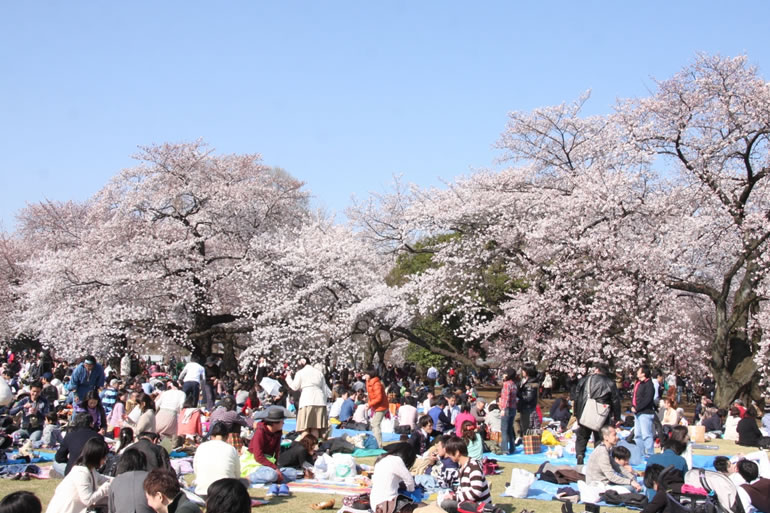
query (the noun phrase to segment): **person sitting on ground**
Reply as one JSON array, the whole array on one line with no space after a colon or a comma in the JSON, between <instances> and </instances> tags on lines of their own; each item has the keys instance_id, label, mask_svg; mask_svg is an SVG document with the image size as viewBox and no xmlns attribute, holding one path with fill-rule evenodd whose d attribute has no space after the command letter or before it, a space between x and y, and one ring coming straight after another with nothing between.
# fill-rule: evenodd
<instances>
[{"instance_id":1,"label":"person sitting on ground","mask_svg":"<svg viewBox=\"0 0 770 513\"><path fill-rule=\"evenodd\" d=\"M217 422L210 427L209 440L201 444L196 451L193 462L193 466L195 474L195 493L202 497L206 497L209 486L217 480L227 478L240 479L240 461L238 453L234 447L226 442L228 434L228 427L223 423Z\"/></svg>"},{"instance_id":2,"label":"person sitting on ground","mask_svg":"<svg viewBox=\"0 0 770 513\"><path fill-rule=\"evenodd\" d=\"M550 410L549 415L554 422L558 422L561 430L565 430L572 415L569 405L566 399L560 397L555 399Z\"/></svg>"},{"instance_id":3,"label":"person sitting on ground","mask_svg":"<svg viewBox=\"0 0 770 513\"><path fill-rule=\"evenodd\" d=\"M663 400L665 407L661 423L663 425L665 434L668 434L673 426L679 425L679 416L676 409L676 404L674 399L667 397Z\"/></svg>"},{"instance_id":4,"label":"person sitting on ground","mask_svg":"<svg viewBox=\"0 0 770 513\"><path fill-rule=\"evenodd\" d=\"M480 462L483 458L483 441L474 423L468 420L464 420L461 425L462 431L462 438L467 447L469 457Z\"/></svg>"},{"instance_id":5,"label":"person sitting on ground","mask_svg":"<svg viewBox=\"0 0 770 513\"><path fill-rule=\"evenodd\" d=\"M107 425L107 418L105 410L102 404L101 399L97 390L91 390L86 393L84 400L75 405L74 411L77 413L80 412L86 412L91 416L93 429L103 435L106 435Z\"/></svg>"},{"instance_id":6,"label":"person sitting on ground","mask_svg":"<svg viewBox=\"0 0 770 513\"><path fill-rule=\"evenodd\" d=\"M68 475L71 469L74 465L87 441L92 438L98 438L103 440L103 436L92 429L92 418L88 413L82 412L73 415L71 427L62 441L61 445L55 454L53 468L64 476Z\"/></svg>"},{"instance_id":7,"label":"person sitting on ground","mask_svg":"<svg viewBox=\"0 0 770 513\"><path fill-rule=\"evenodd\" d=\"M54 448L62 443L63 439L61 428L56 413L50 412L45 416L45 422L43 429L41 440L40 441L43 448Z\"/></svg>"},{"instance_id":8,"label":"person sitting on ground","mask_svg":"<svg viewBox=\"0 0 770 513\"><path fill-rule=\"evenodd\" d=\"M491 502L491 497L489 485L484 475L480 462L469 457L467 447L464 441L458 437L452 436L446 442L445 446L446 454L460 467L459 476L459 485L457 490L453 495L451 494L441 502L440 507L449 513L457 513L457 504L468 501L478 504L486 504Z\"/></svg>"},{"instance_id":9,"label":"person sitting on ground","mask_svg":"<svg viewBox=\"0 0 770 513\"><path fill-rule=\"evenodd\" d=\"M141 413L138 419L134 422L130 417L131 412L129 412L129 417L126 418L124 425L132 428L136 432L140 433L145 432L156 432L155 405L154 401L150 395L144 394L143 393L138 396L138 405L140 408Z\"/></svg>"},{"instance_id":10,"label":"person sitting on ground","mask_svg":"<svg viewBox=\"0 0 770 513\"><path fill-rule=\"evenodd\" d=\"M439 433L433 429L433 419L428 415L422 415L418 422L419 428L411 433L408 443L411 445L415 453L421 455L427 451L433 440Z\"/></svg>"},{"instance_id":11,"label":"person sitting on ground","mask_svg":"<svg viewBox=\"0 0 770 513\"><path fill-rule=\"evenodd\" d=\"M400 405L398 409L398 426L401 428L408 428L406 433L411 433L416 427L418 416L418 412L416 406L417 403L414 397L405 397L403 399L403 404Z\"/></svg>"},{"instance_id":12,"label":"person sitting on ground","mask_svg":"<svg viewBox=\"0 0 770 513\"><path fill-rule=\"evenodd\" d=\"M42 505L39 499L34 493L26 491L17 491L6 495L0 502L0 513L42 513Z\"/></svg>"},{"instance_id":13,"label":"person sitting on ground","mask_svg":"<svg viewBox=\"0 0 770 513\"><path fill-rule=\"evenodd\" d=\"M487 429L489 439L499 444L502 444L502 413L498 404L489 404L489 410L485 416L485 422Z\"/></svg>"},{"instance_id":14,"label":"person sitting on ground","mask_svg":"<svg viewBox=\"0 0 770 513\"><path fill-rule=\"evenodd\" d=\"M759 467L755 462L745 459L741 459L736 465L738 474L742 477L745 482L737 487L739 497L746 513L750 513L754 511L765 512L770 511L770 479L759 477Z\"/></svg>"},{"instance_id":15,"label":"person sitting on ground","mask_svg":"<svg viewBox=\"0 0 770 513\"><path fill-rule=\"evenodd\" d=\"M734 404L729 408L729 413L725 421L723 438L727 440L737 441L738 437L737 426L741 419L742 415L741 410Z\"/></svg>"},{"instance_id":16,"label":"person sitting on ground","mask_svg":"<svg viewBox=\"0 0 770 513\"><path fill-rule=\"evenodd\" d=\"M281 452L276 463L279 468L290 467L296 469L308 478L312 478L312 470L318 443L318 439L310 433L306 433L301 435L291 444L287 450Z\"/></svg>"},{"instance_id":17,"label":"person sitting on ground","mask_svg":"<svg viewBox=\"0 0 770 513\"><path fill-rule=\"evenodd\" d=\"M613 465L613 461L611 457L611 452L617 444L618 440L618 436L616 430L613 426L605 426L601 429L602 443L595 447L589 458L587 463L584 468L584 472L586 476L586 482L591 482L598 481L607 484L621 485L630 487L635 491L641 491L642 487L637 481L635 476L629 475L619 472L617 467Z\"/></svg>"},{"instance_id":18,"label":"person sitting on ground","mask_svg":"<svg viewBox=\"0 0 770 513\"><path fill-rule=\"evenodd\" d=\"M440 433L443 433L451 431L453 427L451 422L451 418L444 412L448 405L448 400L443 396L436 399L430 410L426 413L432 418L434 429Z\"/></svg>"},{"instance_id":19,"label":"person sitting on ground","mask_svg":"<svg viewBox=\"0 0 770 513\"><path fill-rule=\"evenodd\" d=\"M108 447L105 441L100 437L95 437L87 440L74 465L70 471L57 487L47 509L47 513L84 513L90 509L101 506L106 506L112 478L99 474L96 470L105 464L108 452Z\"/></svg>"},{"instance_id":20,"label":"person sitting on ground","mask_svg":"<svg viewBox=\"0 0 770 513\"><path fill-rule=\"evenodd\" d=\"M647 489L655 492L652 498L644 508L641 513L663 513L666 509L668 505L668 501L667 497L669 493L680 493L683 482L681 475L675 470L666 472L661 478L664 468L658 464L652 464L646 466L644 473L644 484Z\"/></svg>"},{"instance_id":21,"label":"person sitting on ground","mask_svg":"<svg viewBox=\"0 0 770 513\"><path fill-rule=\"evenodd\" d=\"M152 513L152 509L148 505L143 486L144 480L148 474L146 457L140 450L129 448L123 452L118 461L115 473L115 477L110 488L108 506L108 513Z\"/></svg>"},{"instance_id":22,"label":"person sitting on ground","mask_svg":"<svg viewBox=\"0 0 770 513\"><path fill-rule=\"evenodd\" d=\"M201 513L201 509L194 502L190 501L185 493L181 488L177 477L174 473L166 469L160 468L156 468L149 473L144 481L143 486L148 505L157 513Z\"/></svg>"},{"instance_id":23,"label":"person sitting on ground","mask_svg":"<svg viewBox=\"0 0 770 513\"><path fill-rule=\"evenodd\" d=\"M152 432L141 432L138 436L137 442L129 446L140 451L145 455L147 466L147 470L151 471L156 468L163 468L168 470L172 469L168 452L165 448L159 445L159 434Z\"/></svg>"},{"instance_id":24,"label":"person sitting on ground","mask_svg":"<svg viewBox=\"0 0 770 513\"><path fill-rule=\"evenodd\" d=\"M717 435L721 435L723 431L723 420L727 414L726 410L711 407L707 408L701 421L704 427L706 432Z\"/></svg>"},{"instance_id":25,"label":"person sitting on ground","mask_svg":"<svg viewBox=\"0 0 770 513\"><path fill-rule=\"evenodd\" d=\"M466 421L471 423L475 429L477 426L476 420L470 412L470 407L469 403L465 402L459 406L459 412L454 420L455 426L455 435L462 438L464 433L462 425Z\"/></svg>"},{"instance_id":26,"label":"person sitting on ground","mask_svg":"<svg viewBox=\"0 0 770 513\"><path fill-rule=\"evenodd\" d=\"M298 479L298 471L290 467L278 467L276 463L280 455L280 444L285 416L282 408L273 407L268 410L267 415L257 424L248 449L254 457L255 462L259 465L256 470L249 475L249 481L254 484L275 483L286 483Z\"/></svg>"},{"instance_id":27,"label":"person sitting on ground","mask_svg":"<svg viewBox=\"0 0 770 513\"><path fill-rule=\"evenodd\" d=\"M237 479L231 478L225 478L216 481L209 486L206 502L206 513L251 513L251 499L247 489L243 482Z\"/></svg>"},{"instance_id":28,"label":"person sitting on ground","mask_svg":"<svg viewBox=\"0 0 770 513\"><path fill-rule=\"evenodd\" d=\"M688 429L683 426L675 426L672 430L672 432L668 439L664 441L663 446L664 451L649 457L647 461L648 466L654 463L660 465L664 468L672 465L680 471L682 479L688 470L688 464L683 455L687 449L689 441L689 436Z\"/></svg>"},{"instance_id":29,"label":"person sitting on ground","mask_svg":"<svg viewBox=\"0 0 770 513\"><path fill-rule=\"evenodd\" d=\"M29 387L29 395L19 400L10 409L8 413L12 416L21 414L21 424L18 433L23 438L28 437L34 442L39 441L42 435L45 415L49 412L49 405L46 399L42 397L41 393L42 389L42 383L35 381Z\"/></svg>"},{"instance_id":30,"label":"person sitting on ground","mask_svg":"<svg viewBox=\"0 0 770 513\"><path fill-rule=\"evenodd\" d=\"M196 406L196 401L188 396L186 398L184 406L178 417L177 426L177 435L193 439L199 439L202 435L201 409Z\"/></svg>"},{"instance_id":31,"label":"person sitting on ground","mask_svg":"<svg viewBox=\"0 0 770 513\"><path fill-rule=\"evenodd\" d=\"M224 441L230 444L238 451L244 446L240 435L241 427L253 428L253 419L241 416L236 410L236 406L235 399L231 396L226 396L213 411L209 419L210 424L218 423L222 423L228 431Z\"/></svg>"},{"instance_id":32,"label":"person sitting on ground","mask_svg":"<svg viewBox=\"0 0 770 513\"><path fill-rule=\"evenodd\" d=\"M416 456L412 446L407 443L396 443L386 447L386 453L376 460L372 476L372 487L370 495L371 509L376 513L409 513L415 509L416 504L410 501L400 500L398 492L400 483L403 483L408 491L414 491L415 487L414 479L408 470L414 463Z\"/></svg>"},{"instance_id":33,"label":"person sitting on ground","mask_svg":"<svg viewBox=\"0 0 770 513\"><path fill-rule=\"evenodd\" d=\"M770 437L764 436L757 425L757 412L753 405L748 407L744 417L738 423L736 430L738 434L738 439L736 443L743 446L763 448L767 448L770 444Z\"/></svg>"}]
</instances>

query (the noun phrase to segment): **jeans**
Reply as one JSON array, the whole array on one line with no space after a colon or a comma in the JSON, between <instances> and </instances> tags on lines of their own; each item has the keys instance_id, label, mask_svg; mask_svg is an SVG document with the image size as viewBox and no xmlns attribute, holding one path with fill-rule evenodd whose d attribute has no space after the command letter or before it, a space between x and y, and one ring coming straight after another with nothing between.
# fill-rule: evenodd
<instances>
[{"instance_id":1,"label":"jeans","mask_svg":"<svg viewBox=\"0 0 770 513\"><path fill-rule=\"evenodd\" d=\"M65 474L66 467L67 463L63 463L53 462L52 465L52 469L59 473L60 475L64 476Z\"/></svg>"},{"instance_id":2,"label":"jeans","mask_svg":"<svg viewBox=\"0 0 770 513\"><path fill-rule=\"evenodd\" d=\"M503 454L513 454L515 450L515 434L514 421L516 414L516 408L506 408L503 413L504 413L501 418L501 450Z\"/></svg>"},{"instance_id":3,"label":"jeans","mask_svg":"<svg viewBox=\"0 0 770 513\"><path fill-rule=\"evenodd\" d=\"M379 411L374 414L371 422L373 433L376 440L379 448L383 447L381 424L383 420L385 415L385 411Z\"/></svg>"},{"instance_id":4,"label":"jeans","mask_svg":"<svg viewBox=\"0 0 770 513\"><path fill-rule=\"evenodd\" d=\"M249 475L249 481L254 484L273 483L278 482L278 472L273 468L266 466L261 466ZM299 474L299 470L289 467L285 467L279 469L284 478L283 483L285 483L297 480Z\"/></svg>"},{"instance_id":5,"label":"jeans","mask_svg":"<svg viewBox=\"0 0 770 513\"><path fill-rule=\"evenodd\" d=\"M635 442L643 451L643 456L645 459L654 454L654 432L653 421L654 413L637 414L635 421Z\"/></svg>"},{"instance_id":6,"label":"jeans","mask_svg":"<svg viewBox=\"0 0 770 513\"><path fill-rule=\"evenodd\" d=\"M192 399L195 408L198 406L200 391L200 384L196 381L185 381L183 384L183 390L188 400Z\"/></svg>"}]
</instances>

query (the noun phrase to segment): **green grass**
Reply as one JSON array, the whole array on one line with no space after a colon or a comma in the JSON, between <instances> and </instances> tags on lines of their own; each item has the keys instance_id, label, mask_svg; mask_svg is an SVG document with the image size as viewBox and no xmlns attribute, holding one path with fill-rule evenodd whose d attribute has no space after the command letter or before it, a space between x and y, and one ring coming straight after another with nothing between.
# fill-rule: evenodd
<instances>
[{"instance_id":1,"label":"green grass","mask_svg":"<svg viewBox=\"0 0 770 513\"><path fill-rule=\"evenodd\" d=\"M502 507L506 512L526 510L533 510L539 513L559 513L561 509L561 503L557 501L543 501L520 499L515 499L499 496L505 487L505 483L510 481L511 468L522 468L534 472L538 466L534 465L504 463L501 465L504 470L501 475L487 477L491 485L494 502ZM342 496L305 493L298 493L290 497L275 497L270 500L270 504L256 509L262 513L309 512L311 504L333 498L337 501L334 512L341 504ZM44 505L44 510L53 495L56 485L61 481L57 479L39 480L34 480L27 481L0 480L0 497L17 490L27 490L33 492L40 498ZM742 452L740 447L729 441L718 440L707 443L719 446L720 450L714 451L696 450L695 454L720 455L732 455ZM254 489L250 490L252 497L264 498L266 489ZM361 463L372 464L375 458L365 458L357 460ZM629 510L623 508L612 510L618 513L624 513ZM577 506L576 511L582 511L582 506Z\"/></svg>"}]
</instances>

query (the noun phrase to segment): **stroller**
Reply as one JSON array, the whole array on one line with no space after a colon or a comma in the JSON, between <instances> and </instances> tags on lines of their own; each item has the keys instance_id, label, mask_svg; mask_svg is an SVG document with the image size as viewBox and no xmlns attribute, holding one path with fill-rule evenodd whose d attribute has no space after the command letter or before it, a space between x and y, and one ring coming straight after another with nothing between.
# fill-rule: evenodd
<instances>
[{"instance_id":1,"label":"stroller","mask_svg":"<svg viewBox=\"0 0 770 513\"><path fill-rule=\"evenodd\" d=\"M685 474L684 484L705 489L708 494L707 496L688 493L669 493L667 511L674 513L744 513L743 507L738 495L737 487L728 477L721 473L702 469L692 469ZM663 472L669 471L670 467Z\"/></svg>"}]
</instances>

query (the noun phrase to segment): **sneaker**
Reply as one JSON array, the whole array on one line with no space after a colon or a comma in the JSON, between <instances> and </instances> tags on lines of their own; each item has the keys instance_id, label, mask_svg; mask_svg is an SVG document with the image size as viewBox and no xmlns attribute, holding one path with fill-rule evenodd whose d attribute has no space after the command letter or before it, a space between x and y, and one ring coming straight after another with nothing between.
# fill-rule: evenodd
<instances>
[{"instance_id":1,"label":"sneaker","mask_svg":"<svg viewBox=\"0 0 770 513\"><path fill-rule=\"evenodd\" d=\"M270 497L274 496L279 495L279 486L276 484L271 484L268 488L268 490L265 495L265 497Z\"/></svg>"},{"instance_id":2,"label":"sneaker","mask_svg":"<svg viewBox=\"0 0 770 513\"><path fill-rule=\"evenodd\" d=\"M278 489L277 494L279 496L290 496L290 492L289 488L287 484L283 483Z\"/></svg>"},{"instance_id":3,"label":"sneaker","mask_svg":"<svg viewBox=\"0 0 770 513\"><path fill-rule=\"evenodd\" d=\"M521 437L517 437L514 443L515 446L521 445L523 441Z\"/></svg>"}]
</instances>

